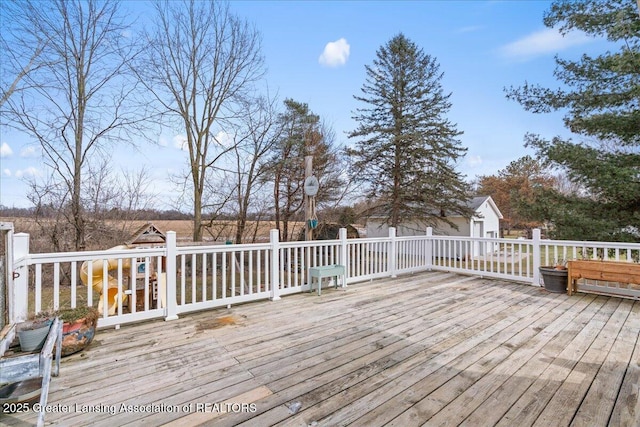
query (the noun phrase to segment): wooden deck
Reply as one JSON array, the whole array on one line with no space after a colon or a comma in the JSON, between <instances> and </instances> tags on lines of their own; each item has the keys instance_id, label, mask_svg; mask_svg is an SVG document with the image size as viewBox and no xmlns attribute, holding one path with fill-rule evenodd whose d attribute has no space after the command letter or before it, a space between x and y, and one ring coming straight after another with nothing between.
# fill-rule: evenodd
<instances>
[{"instance_id":1,"label":"wooden deck","mask_svg":"<svg viewBox=\"0 0 640 427\"><path fill-rule=\"evenodd\" d=\"M414 425L519 426L640 426L640 302L604 296L551 294L540 288L500 281L433 272L353 285L346 290L327 289L320 297L315 293L292 295L275 302L260 302L184 316L173 322L157 321L100 332L88 351L62 360L61 376L52 380L46 424L69 426L157 426L161 425L264 426ZM5 415L0 424L15 426L33 425L35 413Z\"/></svg>"}]
</instances>

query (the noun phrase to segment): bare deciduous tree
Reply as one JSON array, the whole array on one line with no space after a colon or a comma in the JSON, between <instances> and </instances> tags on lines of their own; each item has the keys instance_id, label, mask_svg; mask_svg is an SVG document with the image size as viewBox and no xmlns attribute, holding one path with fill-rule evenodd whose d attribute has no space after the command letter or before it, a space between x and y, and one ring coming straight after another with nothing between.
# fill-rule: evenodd
<instances>
[{"instance_id":1,"label":"bare deciduous tree","mask_svg":"<svg viewBox=\"0 0 640 427\"><path fill-rule=\"evenodd\" d=\"M21 19L21 3L15 0L7 0L0 3L0 17L6 17L2 21L2 31L0 31L0 56L2 60L2 71L0 75L0 109L7 102L11 95L28 89L24 81L25 76L41 65L38 60L46 43L46 34L28 34L23 32L24 23Z\"/></svg>"},{"instance_id":2,"label":"bare deciduous tree","mask_svg":"<svg viewBox=\"0 0 640 427\"><path fill-rule=\"evenodd\" d=\"M38 141L42 148L45 164L53 170L52 181L44 184L33 196L38 200L43 195L50 195L53 189L68 200L69 222L73 229L73 249L85 249L86 213L82 202L83 178L88 169L90 160L105 155L104 151L110 144L124 140L140 121L139 110L130 103L136 80L131 78L128 65L136 54L131 38L126 36L127 25L120 13L119 3L112 1L70 1L58 0L47 2L26 0L16 4L14 17L25 40L14 45L13 49L23 49L23 43L29 43L31 58L30 71L22 76L25 87L7 100L8 114L12 124Z\"/></svg>"},{"instance_id":3,"label":"bare deciduous tree","mask_svg":"<svg viewBox=\"0 0 640 427\"><path fill-rule=\"evenodd\" d=\"M147 53L143 66L139 67L141 80L154 95L158 103L158 112L173 120L176 130L184 133L189 158L187 177L192 188L194 220L193 241L202 241L202 222L207 178L222 155L232 149L221 132L223 121L235 115L234 109L236 102L263 73L259 34L249 24L234 16L224 2L203 2L191 0L179 1L166 1L155 3L157 21L155 30L149 37Z\"/></svg>"},{"instance_id":4,"label":"bare deciduous tree","mask_svg":"<svg viewBox=\"0 0 640 427\"><path fill-rule=\"evenodd\" d=\"M275 101L267 98L261 98L245 102L245 115L240 122L235 134L238 138L232 152L233 161L235 167L232 173L234 182L234 199L236 223L236 230L235 243L243 243L247 230L247 220L252 207L256 208L256 214L259 210L255 202L265 184L263 177L268 170L267 165L267 156L271 151L280 135L281 131L277 117ZM255 218L255 227L259 226L260 218ZM255 240L255 229L253 233Z\"/></svg>"},{"instance_id":5,"label":"bare deciduous tree","mask_svg":"<svg viewBox=\"0 0 640 427\"><path fill-rule=\"evenodd\" d=\"M153 208L153 202L157 195L153 193L149 168L143 168L134 172L126 170L113 171L107 159L100 160L91 164L83 175L82 190L83 197L81 201L86 213L85 234L87 249L105 249L126 241L131 231L133 221L139 220L141 214ZM34 237L37 242L35 250L63 252L75 249L72 244L74 235L73 214L70 203L70 192L66 185L56 177L54 172L44 180L31 180L30 185L31 190L28 196L35 208L33 212L38 229ZM114 218L118 220L110 222Z\"/></svg>"}]
</instances>

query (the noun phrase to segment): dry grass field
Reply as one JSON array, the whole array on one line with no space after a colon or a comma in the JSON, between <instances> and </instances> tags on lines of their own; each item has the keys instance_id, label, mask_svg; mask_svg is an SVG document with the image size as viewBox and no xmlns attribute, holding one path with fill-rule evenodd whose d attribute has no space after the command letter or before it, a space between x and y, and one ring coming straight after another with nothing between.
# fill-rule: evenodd
<instances>
[{"instance_id":1,"label":"dry grass field","mask_svg":"<svg viewBox=\"0 0 640 427\"><path fill-rule=\"evenodd\" d=\"M149 222L153 223L156 227L164 233L168 231L176 231L178 244L184 245L192 242L193 224L192 220L137 220L129 221L107 220L106 225L111 229L121 231L127 236L131 236L143 226ZM228 240L235 241L235 221L215 221L211 227L206 227L203 231L203 242L207 243L218 242L224 243ZM264 242L269 240L269 231L275 228L275 221L262 221L257 224L252 221L248 221L244 242L252 242L255 234L255 242ZM36 236L39 232L40 226L33 218L17 217L0 217L0 222L9 222L14 224L14 232L18 233L23 232ZM289 223L293 230L291 234L295 236L304 225L302 222Z\"/></svg>"}]
</instances>

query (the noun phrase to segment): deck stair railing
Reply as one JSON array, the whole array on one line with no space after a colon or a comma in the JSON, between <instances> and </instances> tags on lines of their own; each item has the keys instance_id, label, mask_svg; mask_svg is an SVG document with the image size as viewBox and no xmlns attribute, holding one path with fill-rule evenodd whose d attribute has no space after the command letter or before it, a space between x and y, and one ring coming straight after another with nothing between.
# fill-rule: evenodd
<instances>
[{"instance_id":1,"label":"deck stair railing","mask_svg":"<svg viewBox=\"0 0 640 427\"><path fill-rule=\"evenodd\" d=\"M84 305L101 306L102 310L99 327L112 326L154 318L175 319L183 313L263 299L279 300L281 296L309 290L308 268L322 265L339 264L345 265L347 284L429 270L447 271L516 281L536 285L540 284L538 268L558 260L585 258L637 262L640 256L640 244L627 243L542 240L539 230L534 230L532 239L512 239L434 236L430 227L423 236L398 237L394 228L389 228L389 237L346 239L346 229L341 229L338 239L301 242L279 242L278 230L271 230L269 243L196 246L177 246L175 232L166 232L166 247L144 249L35 254L29 253L29 234L19 233L13 234L13 271L8 276L9 321L20 321L37 312ZM153 262L157 267L153 277L143 269L142 277L135 267ZM110 287L119 295L110 311L108 296ZM90 283L82 283L80 269L86 261L90 271L83 271Z\"/></svg>"}]
</instances>

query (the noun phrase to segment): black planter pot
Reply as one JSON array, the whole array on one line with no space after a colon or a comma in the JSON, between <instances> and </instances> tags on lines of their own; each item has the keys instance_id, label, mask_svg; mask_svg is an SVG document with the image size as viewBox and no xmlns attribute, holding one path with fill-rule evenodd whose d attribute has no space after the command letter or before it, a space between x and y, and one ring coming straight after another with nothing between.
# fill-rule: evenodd
<instances>
[{"instance_id":1,"label":"black planter pot","mask_svg":"<svg viewBox=\"0 0 640 427\"><path fill-rule=\"evenodd\" d=\"M556 269L553 267L540 267L540 272L543 278L544 286L547 291L554 293L563 293L567 291L568 279L568 269Z\"/></svg>"}]
</instances>

